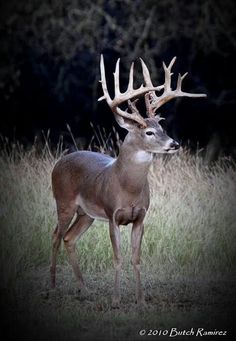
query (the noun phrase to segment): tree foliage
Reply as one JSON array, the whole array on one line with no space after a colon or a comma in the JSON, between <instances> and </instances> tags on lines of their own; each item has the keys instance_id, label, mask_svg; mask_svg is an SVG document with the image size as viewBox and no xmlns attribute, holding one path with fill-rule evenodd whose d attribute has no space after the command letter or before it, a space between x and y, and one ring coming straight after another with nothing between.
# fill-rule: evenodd
<instances>
[{"instance_id":1,"label":"tree foliage","mask_svg":"<svg viewBox=\"0 0 236 341\"><path fill-rule=\"evenodd\" d=\"M222 1L206 0L193 1L181 0L135 0L98 0L94 1L84 0L15 0L2 5L0 34L1 42L0 86L2 101L9 101L24 81L25 68L31 67L31 71L35 80L44 88L48 96L61 105L69 106L72 115L76 116L77 110L71 103L77 104L83 112L90 112L96 110L97 106L99 72L98 68L100 53L104 53L107 60L107 69L113 68L115 59L119 56L123 58L122 68L122 77L127 75L130 62L141 56L148 63L154 80L162 81L161 60L169 61L174 55L181 56L179 67L182 71L189 70L195 86L203 87L199 80L199 75L207 70L203 60L210 62L212 56L227 60L235 51L236 44L235 37L235 14L233 1L229 0ZM222 75L227 91L232 87L232 83L227 84L227 76ZM141 81L140 69L137 69L137 81ZM209 80L208 90L215 86Z\"/></svg>"}]
</instances>

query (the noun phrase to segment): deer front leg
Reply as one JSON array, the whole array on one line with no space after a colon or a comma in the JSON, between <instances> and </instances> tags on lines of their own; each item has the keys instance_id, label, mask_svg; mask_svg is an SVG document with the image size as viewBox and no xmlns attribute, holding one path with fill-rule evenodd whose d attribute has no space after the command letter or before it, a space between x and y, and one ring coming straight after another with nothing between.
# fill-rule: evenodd
<instances>
[{"instance_id":1,"label":"deer front leg","mask_svg":"<svg viewBox=\"0 0 236 341\"><path fill-rule=\"evenodd\" d=\"M110 220L109 226L110 236L114 254L114 260L115 276L114 293L112 299L112 307L114 308L118 308L120 303L120 280L121 270L122 260L120 250L120 231L119 226L113 221L112 223Z\"/></svg>"},{"instance_id":2,"label":"deer front leg","mask_svg":"<svg viewBox=\"0 0 236 341\"><path fill-rule=\"evenodd\" d=\"M136 279L136 300L138 304L140 303L144 305L145 301L143 291L141 283L140 268L140 266L141 244L144 230L144 226L143 223L134 223L132 228L131 237L132 257L131 262L133 266Z\"/></svg>"}]
</instances>

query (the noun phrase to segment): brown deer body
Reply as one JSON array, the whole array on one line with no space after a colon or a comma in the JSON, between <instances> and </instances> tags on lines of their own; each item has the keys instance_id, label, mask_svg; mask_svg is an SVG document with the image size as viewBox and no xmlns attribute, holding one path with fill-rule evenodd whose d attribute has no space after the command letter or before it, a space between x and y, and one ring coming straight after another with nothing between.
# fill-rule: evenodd
<instances>
[{"instance_id":1,"label":"brown deer body","mask_svg":"<svg viewBox=\"0 0 236 341\"><path fill-rule=\"evenodd\" d=\"M155 114L155 110L171 98L182 96L197 97L206 96L201 94L195 95L182 92L181 85L183 77L179 76L177 88L174 92L170 87L171 68L173 64L174 58L168 68L164 65L165 73L165 84L158 87L153 87L147 67L142 60L143 73L145 81L145 86L135 90L133 88L133 64L131 67L128 88L126 92L121 94L119 88L119 60L116 65L115 80L115 97L112 101L107 90L103 59L101 56L101 68L102 84L104 95L101 99L106 99L113 112L118 123L129 131L121 147L117 159L98 153L87 151L76 152L63 157L55 166L52 173L52 181L53 191L57 206L58 224L53 234L53 246L51 270L52 287L55 287L56 259L60 244L63 238L69 259L81 289L85 286L75 251L75 242L91 225L95 219L101 219L109 222L110 236L114 253L115 279L115 286L112 306L118 306L120 301L120 275L122 260L120 249L120 225L133 224L131 233L132 261L136 278L136 296L137 302L144 302L144 297L141 285L140 274L140 255L142 238L144 230L143 222L149 206L149 188L147 175L155 153L172 153L178 150L179 144L168 136L163 130L159 123L160 117ZM130 103L130 99L145 95L148 118L144 119L139 113L134 101ZM118 106L127 100L132 113L121 110ZM157 97L155 92L164 89L163 95ZM76 214L75 220L71 223Z\"/></svg>"}]
</instances>

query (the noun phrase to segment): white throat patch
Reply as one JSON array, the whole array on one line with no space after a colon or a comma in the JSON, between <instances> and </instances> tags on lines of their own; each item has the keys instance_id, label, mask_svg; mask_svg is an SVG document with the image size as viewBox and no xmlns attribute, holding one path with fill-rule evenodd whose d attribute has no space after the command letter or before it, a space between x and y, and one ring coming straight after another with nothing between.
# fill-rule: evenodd
<instances>
[{"instance_id":1,"label":"white throat patch","mask_svg":"<svg viewBox=\"0 0 236 341\"><path fill-rule=\"evenodd\" d=\"M144 151L142 151L140 150L133 154L133 155L132 159L137 163L147 163L152 161L153 157L152 153Z\"/></svg>"}]
</instances>

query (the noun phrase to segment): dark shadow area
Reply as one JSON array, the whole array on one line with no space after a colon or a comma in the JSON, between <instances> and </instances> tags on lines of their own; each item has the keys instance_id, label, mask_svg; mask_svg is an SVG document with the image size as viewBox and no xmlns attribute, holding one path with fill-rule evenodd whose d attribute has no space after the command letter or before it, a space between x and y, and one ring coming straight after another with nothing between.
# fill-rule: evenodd
<instances>
[{"instance_id":1,"label":"dark shadow area","mask_svg":"<svg viewBox=\"0 0 236 341\"><path fill-rule=\"evenodd\" d=\"M31 273L19 284L25 288L15 296L6 292L4 301L7 302L3 323L5 334L3 340L17 340L20 336L26 340L93 340L95 335L97 340L145 340L151 337L155 337L161 340L167 340L171 334L180 333L177 339L194 339L198 336L213 340L232 340L235 336L235 281L225 279L221 281L204 280L199 282L189 280L167 281L161 281L149 274L145 274L146 299L147 303L146 307L139 307L134 302L134 296L128 281L132 281L132 274L129 274L129 279L122 279L122 301L119 309L112 309L110 297L113 283L112 272L105 274L97 273L90 276L88 285L92 292L84 297L78 295L76 283L72 277L68 285L68 278L72 274L65 267L61 267L59 274L59 284L55 290L51 290L46 278L48 269L37 268L37 273ZM193 330L191 335L181 335L181 333ZM145 330L145 334L142 338L139 334L140 330ZM12 301L7 300L9 294ZM160 335L155 335L157 329ZM220 331L222 335L217 335Z\"/></svg>"},{"instance_id":2,"label":"dark shadow area","mask_svg":"<svg viewBox=\"0 0 236 341\"><path fill-rule=\"evenodd\" d=\"M105 152L113 156L117 154L126 131L118 126L111 111L105 101L97 101L102 94L99 65L100 55L104 55L109 93L114 96L113 74L117 59L121 57L120 70L120 80L122 92L126 90L131 62L135 62L135 89L143 83L143 78L139 58L143 58L149 69L155 86L164 83L163 61L167 64L176 56L172 88L176 87L178 73L189 73L183 84L183 90L192 93L207 93L207 98L179 98L163 106L159 113L166 119L160 122L169 135L191 151L185 165L192 165L196 173L186 172L175 184L184 179L204 190L209 182L208 203L217 187L217 175L221 180L222 186L233 183L235 176L236 140L236 65L235 61L236 41L236 8L233 0L216 1L212 0L189 1L185 0L113 0L67 0L10 0L0 3L0 129L1 167L6 169L0 177L1 193L7 200L0 198L1 239L2 279L0 286L0 303L2 312L0 338L7 341L21 338L25 341L38 340L131 340L168 339L165 335L147 336L147 330L169 331L174 327L180 331L194 329L195 337L199 327L211 332L227 331L227 336L207 335L207 340L232 340L235 336L235 277L233 273L221 279L214 277L214 267L204 280L177 275L175 279L164 278L160 280L150 264L143 271L147 307L140 309L134 302L134 290L125 276L122 285L122 303L120 309L111 309L110 297L113 286L113 273L108 261L103 270L92 272L86 268L91 294L83 298L79 296L68 263L59 261L59 287L54 291L49 288L49 230L54 217L51 208L53 200L46 203L51 194L50 176L52 167L62 152L69 153L77 148ZM224 258L218 273L226 273L224 266L235 264L234 233L232 219L232 210L230 212L218 230ZM219 197L219 205L207 221L218 226L212 216L219 213L221 203L235 202L235 197L227 193ZM201 247L207 237L210 244L213 228L208 234L200 229L199 240L193 240L191 245ZM195 204L202 207L203 222L201 226L209 227L204 218L209 207L204 211L203 195ZM184 207L180 201L179 206L195 214L187 199ZM137 104L140 111L145 117L144 99ZM161 188L161 196L165 198L169 186ZM201 177L202 183L198 183L201 164L205 167ZM97 239L92 239L89 251L97 244ZM165 227L166 220L159 222L158 213L155 220ZM201 162L190 160L193 155L200 158ZM188 340L187 336L179 335L178 340ZM181 168L183 159L180 158L176 168ZM146 336L140 336L139 331L144 329ZM159 189L163 184L157 181L155 185ZM232 234L225 232L229 224ZM178 193L183 194L184 188L180 188ZM25 186L24 179L32 186ZM230 255L226 264L227 251ZM186 199L183 195L178 200Z\"/></svg>"}]
</instances>

